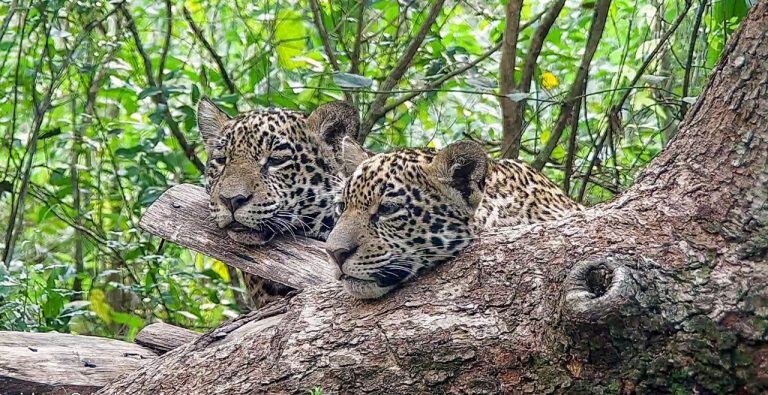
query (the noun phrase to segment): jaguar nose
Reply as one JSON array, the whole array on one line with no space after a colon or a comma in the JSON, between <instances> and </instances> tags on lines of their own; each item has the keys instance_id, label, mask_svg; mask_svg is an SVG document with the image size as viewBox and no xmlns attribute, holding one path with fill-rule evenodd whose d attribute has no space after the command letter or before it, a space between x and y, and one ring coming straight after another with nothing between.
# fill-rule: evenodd
<instances>
[{"instance_id":1,"label":"jaguar nose","mask_svg":"<svg viewBox=\"0 0 768 395\"><path fill-rule=\"evenodd\" d=\"M358 248L356 245L355 247L349 248L328 249L326 250L330 258L337 264L340 269L344 262L356 252Z\"/></svg>"},{"instance_id":2,"label":"jaguar nose","mask_svg":"<svg viewBox=\"0 0 768 395\"><path fill-rule=\"evenodd\" d=\"M218 195L220 199L227 208L233 213L238 209L242 207L249 202L253 195L246 196L241 194L239 194L228 198L222 195Z\"/></svg>"}]
</instances>

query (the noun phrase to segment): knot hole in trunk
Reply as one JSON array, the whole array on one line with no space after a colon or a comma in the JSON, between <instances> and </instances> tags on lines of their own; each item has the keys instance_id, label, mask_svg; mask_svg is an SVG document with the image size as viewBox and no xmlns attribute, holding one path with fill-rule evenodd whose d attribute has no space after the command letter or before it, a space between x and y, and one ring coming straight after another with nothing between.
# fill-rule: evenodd
<instances>
[{"instance_id":1,"label":"knot hole in trunk","mask_svg":"<svg viewBox=\"0 0 768 395\"><path fill-rule=\"evenodd\" d=\"M608 317L631 313L636 302L636 296L640 289L632 273L632 269L628 266L631 262L615 258L599 258L599 259L577 262L567 275L564 286L563 311L566 317L575 321L593 323L604 322Z\"/></svg>"}]
</instances>

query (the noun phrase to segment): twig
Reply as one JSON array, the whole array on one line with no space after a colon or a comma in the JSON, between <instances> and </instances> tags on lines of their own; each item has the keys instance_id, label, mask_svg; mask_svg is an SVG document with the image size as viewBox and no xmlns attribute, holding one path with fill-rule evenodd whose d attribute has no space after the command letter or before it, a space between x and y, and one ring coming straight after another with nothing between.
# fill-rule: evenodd
<instances>
[{"instance_id":1,"label":"twig","mask_svg":"<svg viewBox=\"0 0 768 395\"><path fill-rule=\"evenodd\" d=\"M391 72L380 86L381 90L386 91L391 90L400 80L410 65L415 55L439 14L446 0L434 0L427 16L400 59ZM389 97L385 95L378 95L372 103L368 112L362 122L358 136L358 141L363 142L372 129L373 125L385 114L382 110L386 101Z\"/></svg>"},{"instance_id":2,"label":"twig","mask_svg":"<svg viewBox=\"0 0 768 395\"><path fill-rule=\"evenodd\" d=\"M689 45L682 89L682 97L684 98L688 97L692 73L694 54L700 26L703 18L703 14L706 8L707 0L700 0L700 4L697 12L695 21L693 26ZM682 99L681 108L681 116L685 115L688 109L688 104Z\"/></svg>"},{"instance_id":3,"label":"twig","mask_svg":"<svg viewBox=\"0 0 768 395\"><path fill-rule=\"evenodd\" d=\"M322 19L322 15L317 0L309 0L311 11L312 9L313 18L315 25L318 31L327 57L334 71L339 72L341 71L340 66L332 45L331 44L328 32ZM343 93L347 101L352 101L352 97L350 93L345 90Z\"/></svg>"},{"instance_id":4,"label":"twig","mask_svg":"<svg viewBox=\"0 0 768 395\"><path fill-rule=\"evenodd\" d=\"M237 89L228 72L220 55L215 50L208 40L205 37L201 29L196 24L191 14L186 6L183 7L183 15L194 35L202 44L213 59L217 66L226 86L230 93L234 94L237 93Z\"/></svg>"},{"instance_id":5,"label":"twig","mask_svg":"<svg viewBox=\"0 0 768 395\"><path fill-rule=\"evenodd\" d=\"M692 0L686 0L684 9L671 26L659 40L656 46L646 58L634 77L629 86L635 86L643 75L656 55L661 49L669 38L676 30L686 16L692 4ZM599 155L610 132L609 130L605 130L601 135L597 145L592 153L592 157L590 161L582 184L579 191L578 200L579 202L583 201L583 197L590 177ZM615 133L620 127L619 113L624 104L632 91L628 89L624 93L617 104L611 108L608 116L609 120L609 128L613 128Z\"/></svg>"},{"instance_id":6,"label":"twig","mask_svg":"<svg viewBox=\"0 0 768 395\"><path fill-rule=\"evenodd\" d=\"M166 10L166 28L164 44L162 50L160 60L158 64L157 82L159 87L163 85L165 64L170 48L171 39L173 24L173 18L172 5L171 0L165 0Z\"/></svg>"},{"instance_id":7,"label":"twig","mask_svg":"<svg viewBox=\"0 0 768 395\"><path fill-rule=\"evenodd\" d=\"M364 23L365 0L358 0L358 10L356 30L355 39L350 60L351 65L350 68L350 72L354 74L360 74L360 54L362 42L364 26L365 22Z\"/></svg>"},{"instance_id":8,"label":"twig","mask_svg":"<svg viewBox=\"0 0 768 395\"><path fill-rule=\"evenodd\" d=\"M169 110L166 96L161 88L158 93L152 96L152 99L162 112L166 122L172 134L182 148L186 156L201 173L204 172L205 166L195 153L195 147L188 142L185 136L172 116ZM121 3L115 6L125 18L130 32L134 40L135 45L144 64L145 73L149 87L159 88L154 75L150 58L143 45L137 28L135 22L123 3Z\"/></svg>"},{"instance_id":9,"label":"twig","mask_svg":"<svg viewBox=\"0 0 768 395\"><path fill-rule=\"evenodd\" d=\"M536 170L541 170L548 160L552 152L559 142L561 136L571 117L574 107L578 102L576 98L583 94L584 84L588 74L590 65L601 39L605 26L609 9L611 4L611 0L600 0L595 7L585 51L580 63L575 79L571 87L569 97L565 100L561 106L557 124L553 128L548 141L531 164Z\"/></svg>"}]
</instances>

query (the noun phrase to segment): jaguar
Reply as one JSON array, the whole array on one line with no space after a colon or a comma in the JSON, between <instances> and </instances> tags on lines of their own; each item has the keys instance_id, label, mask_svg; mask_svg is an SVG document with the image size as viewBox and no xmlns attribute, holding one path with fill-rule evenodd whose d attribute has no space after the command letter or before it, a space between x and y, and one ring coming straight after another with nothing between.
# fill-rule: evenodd
<instances>
[{"instance_id":1,"label":"jaguar","mask_svg":"<svg viewBox=\"0 0 768 395\"><path fill-rule=\"evenodd\" d=\"M514 160L492 160L480 144L472 141L456 142L438 151L430 149L407 149L386 153L373 154L361 147L353 139L343 138L342 143L343 170L348 176L339 189L334 200L334 211L338 218L326 242L327 253L346 292L359 299L369 299L381 297L426 269L451 259L472 242L481 231L499 227L533 223L558 219L582 210L582 206L571 199L556 185L540 173L522 162Z\"/></svg>"},{"instance_id":2,"label":"jaguar","mask_svg":"<svg viewBox=\"0 0 768 395\"><path fill-rule=\"evenodd\" d=\"M207 155L205 179L211 218L234 241L248 245L263 245L284 234L301 235L324 241L334 225L332 206L335 186L343 165L339 154L342 137L356 135L359 127L359 114L353 106L345 102L334 102L323 104L310 113L276 108L247 111L231 117L207 97L202 97L197 104L197 122ZM251 275L244 275L255 308L282 297L290 291L289 287Z\"/></svg>"}]
</instances>

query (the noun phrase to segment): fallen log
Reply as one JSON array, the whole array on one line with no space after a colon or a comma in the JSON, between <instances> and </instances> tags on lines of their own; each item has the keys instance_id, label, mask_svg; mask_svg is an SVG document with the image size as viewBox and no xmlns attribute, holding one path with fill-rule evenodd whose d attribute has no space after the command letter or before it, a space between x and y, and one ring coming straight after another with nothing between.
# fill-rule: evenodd
<instances>
[{"instance_id":1,"label":"fallen log","mask_svg":"<svg viewBox=\"0 0 768 395\"><path fill-rule=\"evenodd\" d=\"M0 332L0 394L91 394L119 376L136 369L157 356L154 352L136 344L98 337L50 333Z\"/></svg>"},{"instance_id":2,"label":"fallen log","mask_svg":"<svg viewBox=\"0 0 768 395\"><path fill-rule=\"evenodd\" d=\"M145 230L164 239L205 254L247 272L299 289L311 286L334 282L332 267L327 264L322 242L302 237L283 237L263 247L251 248L237 243L228 238L225 232L218 228L209 218L208 203L209 199L203 188L188 184L183 184L172 187L162 194L146 211L140 221L140 226Z\"/></svg>"},{"instance_id":3,"label":"fallen log","mask_svg":"<svg viewBox=\"0 0 768 395\"><path fill-rule=\"evenodd\" d=\"M140 330L134 340L135 343L146 348L150 349L160 355L178 347L192 343L202 335L187 329L160 322L148 325Z\"/></svg>"}]
</instances>

